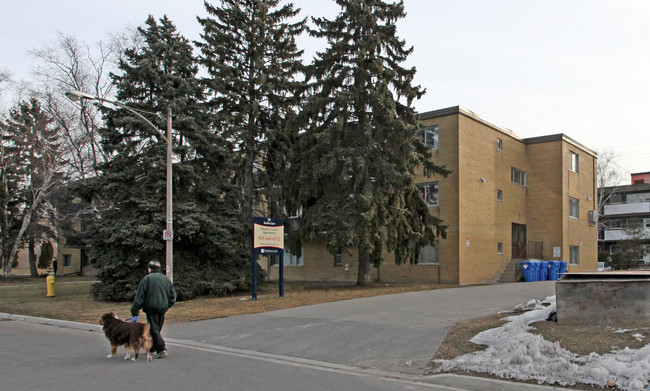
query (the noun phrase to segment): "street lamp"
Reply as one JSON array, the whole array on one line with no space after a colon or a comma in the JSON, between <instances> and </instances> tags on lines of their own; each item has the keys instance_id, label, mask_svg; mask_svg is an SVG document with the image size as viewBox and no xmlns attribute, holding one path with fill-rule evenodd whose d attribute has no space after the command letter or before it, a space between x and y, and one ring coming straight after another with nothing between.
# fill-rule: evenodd
<instances>
[{"instance_id":1,"label":"street lamp","mask_svg":"<svg viewBox=\"0 0 650 391\"><path fill-rule=\"evenodd\" d=\"M125 109L141 119L155 130L167 143L167 168L166 191L166 229L163 233L163 237L166 242L166 258L167 276L173 284L173 242L172 187L172 115L171 108L167 108L167 136L156 126L134 109L129 107L122 103L105 99L75 90L65 91L65 96L72 101L90 100L102 103L108 103Z\"/></svg>"}]
</instances>

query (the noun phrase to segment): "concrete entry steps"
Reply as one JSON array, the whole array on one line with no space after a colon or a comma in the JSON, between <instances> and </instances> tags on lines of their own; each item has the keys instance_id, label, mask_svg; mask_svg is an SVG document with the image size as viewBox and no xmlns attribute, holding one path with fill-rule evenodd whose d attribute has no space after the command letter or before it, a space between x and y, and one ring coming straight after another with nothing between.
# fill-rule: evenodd
<instances>
[{"instance_id":1,"label":"concrete entry steps","mask_svg":"<svg viewBox=\"0 0 650 391\"><path fill-rule=\"evenodd\" d=\"M515 259L511 259L507 266L503 270L497 280L498 283L506 283L519 282L521 275L520 264L521 260Z\"/></svg>"}]
</instances>

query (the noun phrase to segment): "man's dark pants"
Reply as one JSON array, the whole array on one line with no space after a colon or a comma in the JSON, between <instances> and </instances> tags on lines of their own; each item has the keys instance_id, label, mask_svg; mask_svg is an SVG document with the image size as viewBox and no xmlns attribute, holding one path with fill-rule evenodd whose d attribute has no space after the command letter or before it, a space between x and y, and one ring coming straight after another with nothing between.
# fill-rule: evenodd
<instances>
[{"instance_id":1,"label":"man's dark pants","mask_svg":"<svg viewBox=\"0 0 650 391\"><path fill-rule=\"evenodd\" d=\"M146 313L147 322L150 324L150 332L153 342L153 346L152 351L159 352L166 350L165 343L161 335L161 330L163 326L165 317L165 313Z\"/></svg>"}]
</instances>

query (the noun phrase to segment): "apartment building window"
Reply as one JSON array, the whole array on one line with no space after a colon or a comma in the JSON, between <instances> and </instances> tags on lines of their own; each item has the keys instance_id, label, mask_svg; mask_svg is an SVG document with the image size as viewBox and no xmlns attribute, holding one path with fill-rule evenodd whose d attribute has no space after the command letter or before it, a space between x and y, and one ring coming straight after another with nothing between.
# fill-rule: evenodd
<instances>
[{"instance_id":1,"label":"apartment building window","mask_svg":"<svg viewBox=\"0 0 650 391\"><path fill-rule=\"evenodd\" d=\"M342 266L342 254L343 253L339 252L334 256L334 266Z\"/></svg>"},{"instance_id":2,"label":"apartment building window","mask_svg":"<svg viewBox=\"0 0 650 391\"><path fill-rule=\"evenodd\" d=\"M502 151L503 149L503 143L502 139L498 138L497 139L497 150Z\"/></svg>"},{"instance_id":3,"label":"apartment building window","mask_svg":"<svg viewBox=\"0 0 650 391\"><path fill-rule=\"evenodd\" d=\"M610 254L622 253L622 247L619 245L612 245L610 248Z\"/></svg>"},{"instance_id":4,"label":"apartment building window","mask_svg":"<svg viewBox=\"0 0 650 391\"><path fill-rule=\"evenodd\" d=\"M70 254L66 254L64 255L64 259L63 266L66 267L71 267L72 256Z\"/></svg>"},{"instance_id":5,"label":"apartment building window","mask_svg":"<svg viewBox=\"0 0 650 391\"><path fill-rule=\"evenodd\" d=\"M579 171L579 155L573 152L569 152L569 170L578 173Z\"/></svg>"},{"instance_id":6,"label":"apartment building window","mask_svg":"<svg viewBox=\"0 0 650 391\"><path fill-rule=\"evenodd\" d=\"M437 150L439 146L438 143L438 125L433 126L425 128L419 132L419 137L422 139L423 143L431 149Z\"/></svg>"},{"instance_id":7,"label":"apartment building window","mask_svg":"<svg viewBox=\"0 0 650 391\"><path fill-rule=\"evenodd\" d=\"M424 199L428 206L439 206L438 199L438 182L430 182L432 183L417 184L418 188L420 192L421 197Z\"/></svg>"},{"instance_id":8,"label":"apartment building window","mask_svg":"<svg viewBox=\"0 0 650 391\"><path fill-rule=\"evenodd\" d=\"M624 203L622 194L612 194L609 199L609 203L612 204Z\"/></svg>"},{"instance_id":9,"label":"apartment building window","mask_svg":"<svg viewBox=\"0 0 650 391\"><path fill-rule=\"evenodd\" d=\"M498 202L502 202L503 200L503 191L501 189L497 189L497 200Z\"/></svg>"},{"instance_id":10,"label":"apartment building window","mask_svg":"<svg viewBox=\"0 0 650 391\"><path fill-rule=\"evenodd\" d=\"M286 266L304 266L304 250L301 246L300 255L298 256L297 254L293 254L289 249L285 248L284 250L283 265ZM279 255L270 255L269 257L272 266L279 266Z\"/></svg>"},{"instance_id":11,"label":"apartment building window","mask_svg":"<svg viewBox=\"0 0 650 391\"><path fill-rule=\"evenodd\" d=\"M574 198L569 198L569 216L575 218L579 218L579 200Z\"/></svg>"},{"instance_id":12,"label":"apartment building window","mask_svg":"<svg viewBox=\"0 0 650 391\"><path fill-rule=\"evenodd\" d=\"M650 218L643 219L644 223L643 221L643 226L646 228L650 228Z\"/></svg>"},{"instance_id":13,"label":"apartment building window","mask_svg":"<svg viewBox=\"0 0 650 391\"><path fill-rule=\"evenodd\" d=\"M438 252L438 243L436 240L436 246L429 245L422 247L420 256L418 264L421 265L436 265L439 263Z\"/></svg>"},{"instance_id":14,"label":"apartment building window","mask_svg":"<svg viewBox=\"0 0 650 391\"><path fill-rule=\"evenodd\" d=\"M500 242L498 243L497 244L497 253L499 254L503 254L503 244L504 243Z\"/></svg>"},{"instance_id":15,"label":"apartment building window","mask_svg":"<svg viewBox=\"0 0 650 391\"><path fill-rule=\"evenodd\" d=\"M633 203L637 203L650 202L650 193L645 192L647 193L631 193L627 194L626 199L626 203L630 204Z\"/></svg>"},{"instance_id":16,"label":"apartment building window","mask_svg":"<svg viewBox=\"0 0 650 391\"><path fill-rule=\"evenodd\" d=\"M573 265L579 265L579 246L570 246L570 264Z\"/></svg>"},{"instance_id":17,"label":"apartment building window","mask_svg":"<svg viewBox=\"0 0 650 391\"><path fill-rule=\"evenodd\" d=\"M611 226L608 228L613 229L622 229L622 221L620 220L610 220L609 225Z\"/></svg>"},{"instance_id":18,"label":"apartment building window","mask_svg":"<svg viewBox=\"0 0 650 391\"><path fill-rule=\"evenodd\" d=\"M626 222L626 227L633 230L635 229L639 229L645 227L644 222L644 220L639 218L628 218Z\"/></svg>"},{"instance_id":19,"label":"apartment building window","mask_svg":"<svg viewBox=\"0 0 650 391\"><path fill-rule=\"evenodd\" d=\"M511 170L511 182L525 187L526 185L526 173L516 168L512 167Z\"/></svg>"}]
</instances>

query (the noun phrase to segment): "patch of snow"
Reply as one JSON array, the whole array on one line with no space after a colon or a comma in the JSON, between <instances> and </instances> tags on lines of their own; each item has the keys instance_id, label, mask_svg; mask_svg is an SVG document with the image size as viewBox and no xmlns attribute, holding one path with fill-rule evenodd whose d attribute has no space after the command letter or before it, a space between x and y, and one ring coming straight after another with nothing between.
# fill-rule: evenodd
<instances>
[{"instance_id":1,"label":"patch of snow","mask_svg":"<svg viewBox=\"0 0 650 391\"><path fill-rule=\"evenodd\" d=\"M615 330L613 333L617 334L621 334L632 331L633 330L627 329L617 329L619 330Z\"/></svg>"},{"instance_id":2,"label":"patch of snow","mask_svg":"<svg viewBox=\"0 0 650 391\"><path fill-rule=\"evenodd\" d=\"M435 372L445 372L458 370L492 374L502 378L518 380L535 380L540 384L557 384L561 386L570 386L581 383L604 387L615 381L616 386L623 390L642 390L650 377L650 344L638 349L626 349L602 355L594 353L584 356L579 356L562 348L557 342L549 342L542 337L529 332L531 323L546 320L551 312L556 311L555 296L550 296L543 301L549 306L542 306L543 302L535 302L533 307L530 301L524 305L533 309L525 313L504 318L508 322L500 327L487 330L476 335L470 341L477 344L488 346L485 350L464 355L451 360L435 360L441 365Z\"/></svg>"}]
</instances>

